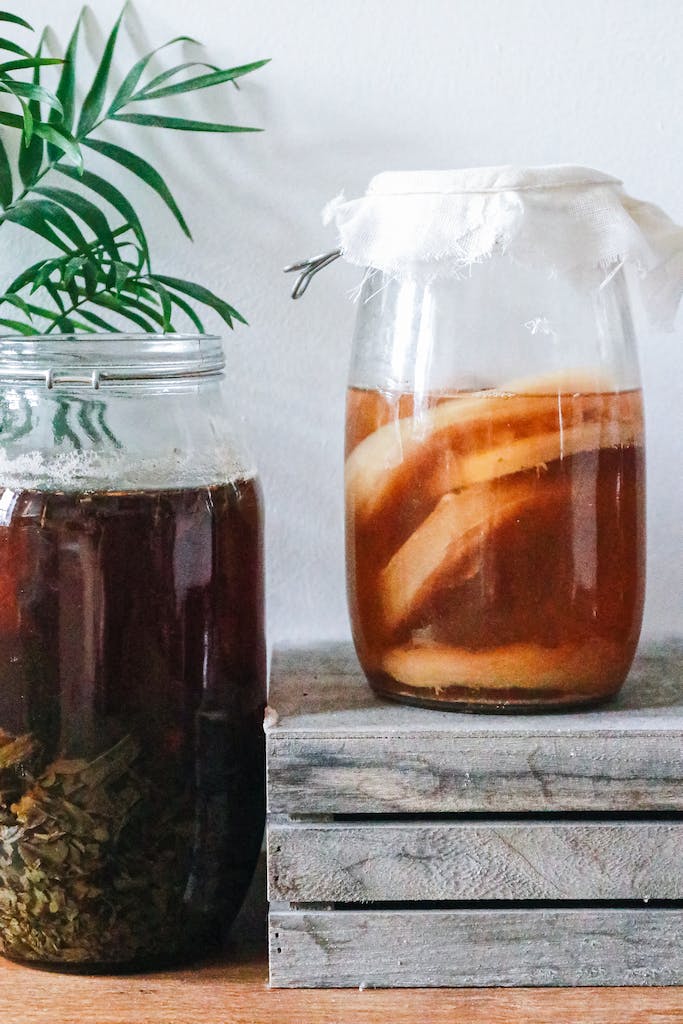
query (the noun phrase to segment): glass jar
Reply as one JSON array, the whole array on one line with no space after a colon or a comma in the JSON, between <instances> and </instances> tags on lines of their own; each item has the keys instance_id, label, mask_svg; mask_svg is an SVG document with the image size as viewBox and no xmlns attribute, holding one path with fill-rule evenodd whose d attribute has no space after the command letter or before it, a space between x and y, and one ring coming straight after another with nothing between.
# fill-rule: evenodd
<instances>
[{"instance_id":1,"label":"glass jar","mask_svg":"<svg viewBox=\"0 0 683 1024\"><path fill-rule=\"evenodd\" d=\"M201 955L218 942L242 902L259 851L264 817L264 753L265 657L261 494L253 466L232 433L221 340L210 336L84 335L0 339L0 951L14 960L85 970L153 967Z\"/></svg>"},{"instance_id":2,"label":"glass jar","mask_svg":"<svg viewBox=\"0 0 683 1024\"><path fill-rule=\"evenodd\" d=\"M367 273L359 303L347 404L346 461L346 525L348 590L353 633L361 665L377 693L407 702L460 709L517 711L571 707L599 702L615 694L628 673L640 633L644 586L645 515L642 398L625 266L584 268L580 274L549 274L547 266L501 258L495 254L460 275L424 280L377 271Z\"/></svg>"}]
</instances>

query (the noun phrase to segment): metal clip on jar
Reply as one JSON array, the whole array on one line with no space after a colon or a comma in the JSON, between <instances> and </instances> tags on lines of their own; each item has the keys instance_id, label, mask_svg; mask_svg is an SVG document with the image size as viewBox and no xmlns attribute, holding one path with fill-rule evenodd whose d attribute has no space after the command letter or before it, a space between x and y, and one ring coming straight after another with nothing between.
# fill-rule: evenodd
<instances>
[{"instance_id":1,"label":"metal clip on jar","mask_svg":"<svg viewBox=\"0 0 683 1024\"><path fill-rule=\"evenodd\" d=\"M264 811L262 714L265 702L262 530L259 483L234 434L226 412L221 339L206 336L82 335L0 339L0 953L20 961L80 970L138 969L198 957L218 941L243 899L260 846Z\"/></svg>"},{"instance_id":2,"label":"metal clip on jar","mask_svg":"<svg viewBox=\"0 0 683 1024\"><path fill-rule=\"evenodd\" d=\"M581 167L519 168L501 167L463 171L383 174L373 180L365 197L331 203L326 217L336 222L342 256L366 270L358 308L347 403L346 456L346 524L348 592L354 639L360 662L372 687L381 695L421 705L471 710L526 711L590 705L615 695L627 675L639 638L644 590L645 513L642 398L629 290L629 265L645 274L645 297L656 320L670 318L681 284L667 259L683 249L683 234L660 210L627 198L614 178ZM304 284L332 255L297 265Z\"/></svg>"}]
</instances>

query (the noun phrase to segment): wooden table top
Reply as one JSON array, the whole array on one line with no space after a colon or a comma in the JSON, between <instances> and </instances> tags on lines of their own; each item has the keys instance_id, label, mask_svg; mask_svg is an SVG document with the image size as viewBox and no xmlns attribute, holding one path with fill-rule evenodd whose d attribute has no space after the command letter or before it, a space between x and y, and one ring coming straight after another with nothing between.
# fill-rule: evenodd
<instances>
[{"instance_id":1,"label":"wooden table top","mask_svg":"<svg viewBox=\"0 0 683 1024\"><path fill-rule=\"evenodd\" d=\"M683 1024L683 988L486 989L318 990L273 990L268 988L263 865L222 959L184 970L141 975L92 977L56 973L22 967L0 960L0 1024L268 1024L426 1024L633 1024Z\"/></svg>"}]
</instances>

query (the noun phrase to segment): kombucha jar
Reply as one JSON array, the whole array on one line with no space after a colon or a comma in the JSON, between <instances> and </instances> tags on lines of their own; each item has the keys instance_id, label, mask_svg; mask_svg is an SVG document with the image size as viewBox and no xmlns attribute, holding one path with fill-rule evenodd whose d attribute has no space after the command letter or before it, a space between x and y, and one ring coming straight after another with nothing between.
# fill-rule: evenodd
<instances>
[{"instance_id":1,"label":"kombucha jar","mask_svg":"<svg viewBox=\"0 0 683 1024\"><path fill-rule=\"evenodd\" d=\"M332 204L328 215L337 222L343 256L367 268L360 292L347 400L345 469L347 578L351 623L359 660L372 687L381 695L411 703L468 710L529 711L591 705L615 695L627 676L640 634L645 578L645 491L643 409L631 298L633 265L641 269L650 219L681 248L680 232L659 210L627 199L614 179L581 167L380 174L363 199Z\"/></svg>"},{"instance_id":2,"label":"kombucha jar","mask_svg":"<svg viewBox=\"0 0 683 1024\"><path fill-rule=\"evenodd\" d=\"M242 902L260 847L264 816L263 717L265 686L261 498L257 476L229 423L222 344L216 337L168 335L47 336L40 338L0 337L0 953L36 965L94 971L160 966L203 954L218 943Z\"/></svg>"}]
</instances>

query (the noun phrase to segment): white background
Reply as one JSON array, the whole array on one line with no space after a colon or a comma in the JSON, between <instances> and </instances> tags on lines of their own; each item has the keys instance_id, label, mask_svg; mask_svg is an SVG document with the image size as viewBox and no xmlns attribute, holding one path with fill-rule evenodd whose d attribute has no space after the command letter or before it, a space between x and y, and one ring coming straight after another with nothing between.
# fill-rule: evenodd
<instances>
[{"instance_id":1,"label":"white background","mask_svg":"<svg viewBox=\"0 0 683 1024\"><path fill-rule=\"evenodd\" d=\"M471 165L573 163L594 166L621 177L632 195L657 202L683 222L683 138L680 109L683 92L683 3L676 0L307 0L139 0L128 16L116 69L124 73L138 55L179 34L191 34L206 44L206 60L224 67L272 56L270 66L243 81L240 93L228 86L175 103L163 100L167 112L265 127L265 134L209 137L118 126L107 134L161 166L194 232L194 246L183 237L158 199L132 178L130 187L155 246L157 270L201 281L232 301L251 321L227 340L236 411L242 417L265 484L268 525L270 642L346 635L348 629L344 593L342 509L342 442L345 377L355 310L347 295L359 278L356 270L337 264L319 276L303 302L291 303L282 265L332 247L335 239L320 224L321 206L343 188L349 197L363 190L370 176L383 169L445 168ZM645 632L657 635L683 629L681 349L683 326L674 335L642 337L641 355L647 407L649 474L649 569ZM76 0L9 1L3 4L38 25L51 24L54 45L64 47L80 5ZM31 237L1 231L0 286L40 254ZM119 8L109 0L90 0L92 15L86 20L85 47L99 48ZM160 55L156 70L195 55L189 47Z\"/></svg>"}]
</instances>

